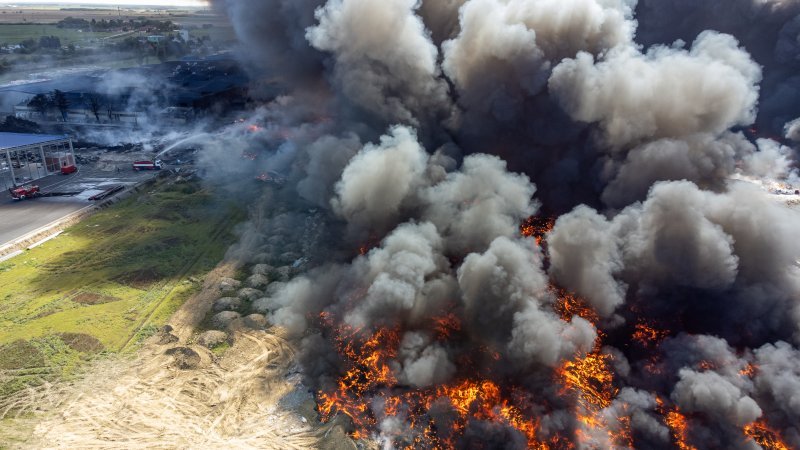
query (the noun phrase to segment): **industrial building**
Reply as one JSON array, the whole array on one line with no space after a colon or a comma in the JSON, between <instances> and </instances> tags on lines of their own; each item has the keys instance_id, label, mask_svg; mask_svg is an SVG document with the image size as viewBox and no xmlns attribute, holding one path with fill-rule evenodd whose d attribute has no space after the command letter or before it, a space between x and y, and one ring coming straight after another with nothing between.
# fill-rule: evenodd
<instances>
[{"instance_id":1,"label":"industrial building","mask_svg":"<svg viewBox=\"0 0 800 450\"><path fill-rule=\"evenodd\" d=\"M249 78L234 60L221 56L167 62L159 64L122 69L67 75L50 80L11 86L0 88L0 112L8 112L18 118L43 123L64 122L77 125L135 126L148 120L156 120L162 123L178 122L182 123L189 122L199 112L243 108L248 95ZM42 110L31 105L31 99L38 94L50 96L56 90L63 92L66 100L66 111L60 111L52 104Z\"/></svg>"},{"instance_id":2,"label":"industrial building","mask_svg":"<svg viewBox=\"0 0 800 450\"><path fill-rule=\"evenodd\" d=\"M0 187L5 189L50 175L60 173L64 167L75 166L75 160L72 141L68 136L60 135L28 134L0 132Z\"/></svg>"}]
</instances>

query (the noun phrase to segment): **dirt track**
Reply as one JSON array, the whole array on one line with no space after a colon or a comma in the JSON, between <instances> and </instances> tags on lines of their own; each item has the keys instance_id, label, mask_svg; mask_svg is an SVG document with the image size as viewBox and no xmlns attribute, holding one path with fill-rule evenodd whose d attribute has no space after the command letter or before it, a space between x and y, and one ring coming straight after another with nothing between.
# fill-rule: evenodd
<instances>
[{"instance_id":1,"label":"dirt track","mask_svg":"<svg viewBox=\"0 0 800 450\"><path fill-rule=\"evenodd\" d=\"M213 361L213 355L200 347L191 346L200 356L201 360L197 368L186 370L175 367L171 356L165 355L162 348L150 348L133 361L110 363L95 370L73 390L71 401L66 402L56 415L36 426L32 446L39 448L221 448L301 449L317 447L315 433L298 414L280 406L280 399L294 388L283 376L294 354L282 338L260 331L250 331L236 334L237 342L220 361Z\"/></svg>"},{"instance_id":2,"label":"dirt track","mask_svg":"<svg viewBox=\"0 0 800 450\"><path fill-rule=\"evenodd\" d=\"M212 300L219 295L216 289L219 279L233 274L236 265L224 262L208 276L203 291L184 304L170 322L179 341L161 345L157 334L132 359L114 358L95 363L81 380L72 384L46 385L18 393L0 407L0 417L4 408L13 409L18 417L30 415L39 418L32 436L17 448L205 448L301 449L321 448L336 449L355 448L338 426L318 424L308 395L300 384L298 375L292 375L294 349L276 330L238 329L232 333L234 344L219 358L205 348L190 342L194 328L204 316ZM188 353L193 358L180 369L177 358L165 352L176 347L192 349Z\"/></svg>"}]
</instances>

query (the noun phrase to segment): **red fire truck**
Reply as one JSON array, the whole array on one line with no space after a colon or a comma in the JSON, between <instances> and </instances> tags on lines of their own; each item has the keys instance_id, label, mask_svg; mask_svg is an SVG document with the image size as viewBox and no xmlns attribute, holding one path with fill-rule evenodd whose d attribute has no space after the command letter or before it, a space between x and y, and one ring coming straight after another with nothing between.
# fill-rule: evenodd
<instances>
[{"instance_id":1,"label":"red fire truck","mask_svg":"<svg viewBox=\"0 0 800 450\"><path fill-rule=\"evenodd\" d=\"M38 185L24 185L10 188L9 191L11 195L14 200L23 200L27 198L33 198L41 196L41 193Z\"/></svg>"},{"instance_id":2,"label":"red fire truck","mask_svg":"<svg viewBox=\"0 0 800 450\"><path fill-rule=\"evenodd\" d=\"M163 164L159 159L154 161L137 161L133 163L133 168L135 171L146 170L159 170L163 168Z\"/></svg>"}]
</instances>

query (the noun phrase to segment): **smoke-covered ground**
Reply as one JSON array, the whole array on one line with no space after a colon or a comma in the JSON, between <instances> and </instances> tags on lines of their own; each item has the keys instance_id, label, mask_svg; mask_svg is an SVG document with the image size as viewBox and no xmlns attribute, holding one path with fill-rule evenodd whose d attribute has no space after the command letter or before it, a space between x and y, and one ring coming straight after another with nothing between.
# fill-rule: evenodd
<instances>
[{"instance_id":1,"label":"smoke-covered ground","mask_svg":"<svg viewBox=\"0 0 800 450\"><path fill-rule=\"evenodd\" d=\"M692 1L566 0L218 0L215 5L229 16L240 40L239 56L256 81L280 80L290 92L254 110L248 119L209 137L201 157L210 177L236 181L259 176L282 186L264 207L286 211L245 230L235 253L246 263L292 265L294 277L270 284L257 306L299 342L306 381L314 389L323 420L341 412L353 418L353 437L379 440L386 448L800 448L800 239L800 215L767 191L797 185L794 141L798 139L800 2L780 0Z\"/></svg>"}]
</instances>

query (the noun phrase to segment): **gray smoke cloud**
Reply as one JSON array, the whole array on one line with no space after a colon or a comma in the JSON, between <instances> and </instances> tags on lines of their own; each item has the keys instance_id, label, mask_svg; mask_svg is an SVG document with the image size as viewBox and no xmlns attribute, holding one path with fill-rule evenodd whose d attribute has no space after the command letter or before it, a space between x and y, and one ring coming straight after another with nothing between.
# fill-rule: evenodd
<instances>
[{"instance_id":1,"label":"gray smoke cloud","mask_svg":"<svg viewBox=\"0 0 800 450\"><path fill-rule=\"evenodd\" d=\"M380 229L396 221L407 198L420 188L428 161L428 155L418 142L415 132L408 128L399 126L390 130L390 134L382 137L379 146L368 144L348 163L335 187L336 195L332 200L333 209L350 223L365 226L371 225Z\"/></svg>"},{"instance_id":2,"label":"gray smoke cloud","mask_svg":"<svg viewBox=\"0 0 800 450\"><path fill-rule=\"evenodd\" d=\"M741 389L714 372L697 372L692 370L684 369L679 372L680 379L676 385L672 395L673 400L682 408L688 412L703 412L719 420L728 421L734 425L741 427L754 421L761 416L762 412L757 403L750 397L742 393Z\"/></svg>"},{"instance_id":3,"label":"gray smoke cloud","mask_svg":"<svg viewBox=\"0 0 800 450\"><path fill-rule=\"evenodd\" d=\"M758 448L743 435L743 427L757 420L774 427L790 445L800 446L800 408L793 392L800 386L800 270L799 213L785 204L794 197L767 194L768 189L794 192L797 182L795 155L800 111L789 103L799 98L797 2L749 0L726 2L591 0L390 0L269 1L258 4L229 0L220 3L230 16L253 71L262 80L280 79L290 92L253 114L262 131L233 127L207 146L207 162L221 165L232 147L265 155L256 161L236 161L220 171L229 178L254 169L287 173L288 183L260 201L270 207L254 208L236 253L246 261L284 267L256 303L272 324L284 327L301 347L304 372L314 390L334 386L348 364L337 352L336 330L357 342L380 329L397 331L396 351L389 365L397 384L364 394L380 440L389 447L411 438L409 410L387 418L384 401L388 393L424 390L480 375L525 398L526 414L542 419L540 437L565 436L577 443L577 428L599 448L615 447L609 434L629 424L635 448L665 448L675 443L664 412L677 407L687 415L688 441L697 448ZM598 414L605 426L588 431L575 416L581 401L554 383L554 369L597 348L609 357L618 391ZM524 437L507 426L476 420L468 424L458 445L525 447ZM601 318L593 322L558 310L557 286L577 295ZM534 214L558 218L541 244L520 234L520 223ZM630 338L642 323L663 330L663 335L643 344ZM428 413L447 428L447 406L438 403ZM445 336L438 324L443 317L458 324ZM291 234L313 227L316 239Z\"/></svg>"},{"instance_id":4,"label":"gray smoke cloud","mask_svg":"<svg viewBox=\"0 0 800 450\"><path fill-rule=\"evenodd\" d=\"M437 64L437 50L430 38L421 19L415 12L419 5L417 0L334 0L328 2L315 13L319 24L307 29L307 39L315 48L333 54L333 83L339 92L358 107L391 123L397 122L419 126L440 115L448 113L449 102L444 81L439 78L440 69Z\"/></svg>"},{"instance_id":5,"label":"gray smoke cloud","mask_svg":"<svg viewBox=\"0 0 800 450\"><path fill-rule=\"evenodd\" d=\"M322 55L309 45L305 38L305 29L315 23L315 10L325 4L325 0L220 0L212 3L227 14L233 25L241 45L239 51L242 59L253 71L262 76L258 81L267 82L269 77L277 77L280 82L289 84L311 82L319 79L322 68Z\"/></svg>"},{"instance_id":6,"label":"gray smoke cloud","mask_svg":"<svg viewBox=\"0 0 800 450\"><path fill-rule=\"evenodd\" d=\"M761 402L780 418L788 433L793 437L795 442L800 435L800 390L800 352L788 343L779 341L773 344L768 344L756 350L755 355L758 371L754 381L756 394Z\"/></svg>"},{"instance_id":7,"label":"gray smoke cloud","mask_svg":"<svg viewBox=\"0 0 800 450\"><path fill-rule=\"evenodd\" d=\"M297 184L298 195L320 206L327 206L333 197L335 186L345 168L362 146L360 139L354 134L350 133L343 137L324 136L307 147L305 151L307 159L299 163L305 175Z\"/></svg>"},{"instance_id":8,"label":"gray smoke cloud","mask_svg":"<svg viewBox=\"0 0 800 450\"><path fill-rule=\"evenodd\" d=\"M536 189L527 176L507 172L506 162L494 156L478 154L465 157L460 171L451 172L441 182L426 189L420 195L427 205L422 216L437 225L444 233L449 249L458 251L479 250L486 248L496 237L514 235L518 230L519 223L525 218L534 214L538 209L538 202L532 199Z\"/></svg>"},{"instance_id":9,"label":"gray smoke cloud","mask_svg":"<svg viewBox=\"0 0 800 450\"><path fill-rule=\"evenodd\" d=\"M604 217L589 207L579 206L570 213L559 218L548 238L551 262L550 273L555 280L589 301L602 316L609 317L624 302L626 286L615 278L623 269L622 253L616 240L608 238L613 234L612 225Z\"/></svg>"},{"instance_id":10,"label":"gray smoke cloud","mask_svg":"<svg viewBox=\"0 0 800 450\"><path fill-rule=\"evenodd\" d=\"M711 32L703 32L694 42L690 50L654 46L644 55L634 48L626 46L614 49L604 58L596 62L589 53L580 53L576 59L567 59L554 69L550 82L550 88L574 119L586 122L598 122L603 133L603 140L614 149L649 139L672 137L683 137L702 132L718 134L735 125L747 125L754 121L761 70L732 36Z\"/></svg>"},{"instance_id":11,"label":"gray smoke cloud","mask_svg":"<svg viewBox=\"0 0 800 450\"><path fill-rule=\"evenodd\" d=\"M401 366L398 371L400 381L418 387L427 387L449 381L456 371L456 367L449 357L447 350L433 341L428 335L417 332L410 332L405 334L399 348L399 358Z\"/></svg>"},{"instance_id":12,"label":"gray smoke cloud","mask_svg":"<svg viewBox=\"0 0 800 450\"><path fill-rule=\"evenodd\" d=\"M674 301L671 292L687 289L713 299L728 298L728 306L718 321L706 321L705 328L714 330L733 342L743 339L761 342L775 329L797 334L798 303L792 297L798 288L795 262L800 251L791 237L800 217L797 212L770 198L760 189L748 183L732 182L724 193L706 192L688 181L656 183L645 202L628 207L609 220L582 206L560 218L548 240L553 257L550 273L567 288L583 293L598 311L607 315L621 302L620 290L628 286L626 295L640 295L655 303ZM588 237L582 237L578 242L586 242L586 257L563 256L575 252L576 248L566 236L578 229L592 230ZM609 263L601 264L592 263L600 257ZM592 233L602 233L602 237L592 237ZM761 318L757 321L749 320L754 315ZM738 326L747 329L745 337Z\"/></svg>"},{"instance_id":13,"label":"gray smoke cloud","mask_svg":"<svg viewBox=\"0 0 800 450\"><path fill-rule=\"evenodd\" d=\"M574 318L570 324L563 322L551 311L545 311L543 306L552 303L553 299L549 291L546 277L541 268L541 254L530 240L516 242L504 237L498 237L484 254L469 254L458 272L458 280L463 296L466 319L477 333L502 336L508 343L510 354L525 365L535 362L552 366L580 352L588 352L592 347L596 334L591 324L580 318ZM502 335L510 331L510 340Z\"/></svg>"},{"instance_id":14,"label":"gray smoke cloud","mask_svg":"<svg viewBox=\"0 0 800 450\"><path fill-rule=\"evenodd\" d=\"M423 291L426 287L426 283L448 266L441 254L441 239L435 227L429 223L401 225L385 238L382 247L371 251L365 257L358 260L351 268L356 272L352 278L359 283L364 283L366 290L359 304L344 315L345 323L357 329L363 328L381 322L386 316L410 319L414 316L426 316L425 309L433 305L427 305Z\"/></svg>"},{"instance_id":15,"label":"gray smoke cloud","mask_svg":"<svg viewBox=\"0 0 800 450\"><path fill-rule=\"evenodd\" d=\"M564 2L552 1L524 1L470 0L460 10L460 33L442 44L444 54L443 69L454 83L459 94L459 102L468 114L491 115L501 121L511 121L522 112L524 99L540 92L545 85L551 66L566 57L571 57L581 50L596 53L631 40L634 27L631 21L631 3L623 0L611 1L578 0Z\"/></svg>"}]
</instances>

